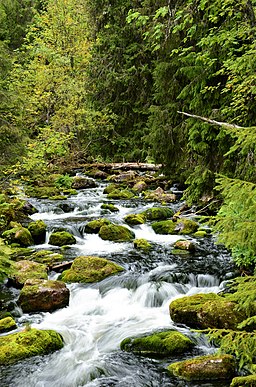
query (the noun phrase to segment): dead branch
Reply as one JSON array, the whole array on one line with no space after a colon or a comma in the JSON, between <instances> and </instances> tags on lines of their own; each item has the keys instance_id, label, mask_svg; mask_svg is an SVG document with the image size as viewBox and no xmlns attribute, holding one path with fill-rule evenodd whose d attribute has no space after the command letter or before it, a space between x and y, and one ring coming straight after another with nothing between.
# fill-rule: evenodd
<instances>
[{"instance_id":1,"label":"dead branch","mask_svg":"<svg viewBox=\"0 0 256 387\"><path fill-rule=\"evenodd\" d=\"M230 124L225 122L221 122L211 119L202 116L186 113L187 112L176 111L179 113L184 115L188 117L199 119L210 124L216 125L224 127L228 129L247 129L244 127L233 124Z\"/></svg>"}]
</instances>

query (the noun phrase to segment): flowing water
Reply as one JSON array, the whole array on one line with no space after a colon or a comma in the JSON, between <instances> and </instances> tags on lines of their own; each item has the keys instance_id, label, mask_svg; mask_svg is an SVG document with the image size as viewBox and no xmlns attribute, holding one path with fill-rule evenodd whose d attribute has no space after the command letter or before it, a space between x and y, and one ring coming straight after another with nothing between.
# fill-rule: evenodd
<instances>
[{"instance_id":1,"label":"flowing water","mask_svg":"<svg viewBox=\"0 0 256 387\"><path fill-rule=\"evenodd\" d=\"M183 387L225 387L229 385L222 382L206 383L179 381L169 376L165 367L172 362L198 355L211 353L215 351L203 337L199 337L184 326L173 323L170 318L168 308L171 301L179 297L199 293L217 292L221 290L225 282L232 274L232 267L228 253L220 247L216 247L210 237L194 240L197 245L196 251L188 255L173 255L170 247L180 236L156 235L149 224L131 227L137 238L144 238L154 245L151 252L145 253L134 249L133 243L115 243L101 240L97 235L84 233L84 225L89 221L103 216L118 224L123 224L124 216L131 213L140 212L154 205L140 199L127 201L118 201L114 203L119 209L119 214L101 210L101 204L108 202L103 192L105 184L101 183L97 188L84 190L65 201L55 201L31 199L31 203L38 209L38 213L31 216L32 220L42 219L48 224L48 234L44 245L35 246L36 249L49 249L58 252L59 248L48 245L50 232L64 227L75 235L77 243L64 253L67 260L80 255L95 255L109 259L123 266L126 271L94 284L68 284L71 294L69 306L53 313L22 314L20 310L16 310L20 327L27 322L40 329L54 329L63 336L65 345L63 349L48 356L32 358L10 367L5 367L0 370L0 386L5 387L83 387L157 387L161 386L172 387L178 386ZM162 360L146 358L120 351L120 343L124 338L172 328L189 335L197 346L185 356L173 357ZM52 271L50 278L56 279L59 275ZM174 210L180 207L179 203L170 205Z\"/></svg>"}]
</instances>

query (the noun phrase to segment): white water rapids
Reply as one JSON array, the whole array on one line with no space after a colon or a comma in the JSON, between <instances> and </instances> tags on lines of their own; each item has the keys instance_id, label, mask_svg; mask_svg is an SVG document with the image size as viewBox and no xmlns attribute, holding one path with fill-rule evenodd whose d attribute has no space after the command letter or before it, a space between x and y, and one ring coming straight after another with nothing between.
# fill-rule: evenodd
<instances>
[{"instance_id":1,"label":"white water rapids","mask_svg":"<svg viewBox=\"0 0 256 387\"><path fill-rule=\"evenodd\" d=\"M59 211L58 202L53 203L45 200L32 202L37 206L39 213L32 215L33 219L43 219L48 225L49 235L54 228L62 225L72 231L78 242L68 253L73 256L86 255L94 255L103 256L120 264L125 268L125 272L106 279L97 284L76 284L68 285L71 293L69 306L56 312L20 316L20 323L30 321L33 327L41 329L54 329L62 335L65 343L64 348L53 354L37 361L36 366L30 366L26 371L26 362L21 362L22 366L14 368L12 380L2 386L44 387L121 386L126 387L153 386L179 386L165 375L158 377L156 373L150 374L151 364L154 371L158 366L157 361L139 358L131 354L121 353L120 343L125 338L164 329L177 329L183 333L191 335L186 327L174 325L169 315L169 303L176 298L201 292L219 292L222 283L218 275L209 271L209 263L202 263L203 257L196 258L199 268L193 270L193 262L190 270L187 269L188 256L176 258L170 254L170 246L181 237L177 235L168 236L155 234L150 225L146 224L132 228L137 238L144 238L155 245L155 250L147 256L134 251L133 243L115 243L101 240L97 235L83 233L82 223L104 216L117 223L123 224L123 217L130 213L139 212L153 205L139 201L131 206L128 201L116 203L120 211L117 215L112 213L102 214L100 206L106 199L102 186L96 189L84 190L69 200L73 207L72 212ZM213 350L203 338L198 338L194 335L199 353L207 353ZM46 243L35 248L57 249L48 244L48 237ZM224 258L220 253L213 258L222 265ZM204 268L204 272L200 271L201 264ZM52 278L56 278L57 274L52 273Z\"/></svg>"}]
</instances>

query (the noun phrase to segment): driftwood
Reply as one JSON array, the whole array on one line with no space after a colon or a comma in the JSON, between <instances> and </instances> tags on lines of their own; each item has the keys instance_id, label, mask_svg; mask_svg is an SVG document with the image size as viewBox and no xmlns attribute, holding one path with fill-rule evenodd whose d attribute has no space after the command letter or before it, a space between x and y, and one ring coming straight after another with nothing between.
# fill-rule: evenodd
<instances>
[{"instance_id":1,"label":"driftwood","mask_svg":"<svg viewBox=\"0 0 256 387\"><path fill-rule=\"evenodd\" d=\"M74 261L65 261L67 262L62 262L62 263L51 266L50 269L56 272L63 272L61 271L66 270L70 268L73 262Z\"/></svg>"},{"instance_id":2,"label":"driftwood","mask_svg":"<svg viewBox=\"0 0 256 387\"><path fill-rule=\"evenodd\" d=\"M129 170L150 171L156 171L160 169L161 169L162 165L160 164L139 163L133 162L125 162L123 163L101 163L83 164L84 169L85 168L97 168L101 170L117 170L115 169L124 170Z\"/></svg>"},{"instance_id":3,"label":"driftwood","mask_svg":"<svg viewBox=\"0 0 256 387\"><path fill-rule=\"evenodd\" d=\"M225 122L221 122L211 119L202 116L186 113L187 112L176 111L179 113L191 118L194 118L199 119L210 124L217 125L222 127L226 127L228 129L247 129L244 127L233 124L230 124Z\"/></svg>"}]
</instances>

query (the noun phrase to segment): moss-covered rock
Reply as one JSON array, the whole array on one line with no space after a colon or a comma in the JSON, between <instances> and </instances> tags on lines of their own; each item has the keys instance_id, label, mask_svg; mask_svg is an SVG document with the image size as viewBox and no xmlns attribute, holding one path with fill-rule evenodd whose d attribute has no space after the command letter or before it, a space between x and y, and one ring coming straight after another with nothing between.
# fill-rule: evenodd
<instances>
[{"instance_id":1,"label":"moss-covered rock","mask_svg":"<svg viewBox=\"0 0 256 387\"><path fill-rule=\"evenodd\" d=\"M122 350L145 356L152 357L159 357L159 358L183 353L188 350L194 345L192 341L187 337L181 333L173 330L169 331L161 332L137 338L127 338L122 341L120 346Z\"/></svg>"},{"instance_id":2,"label":"moss-covered rock","mask_svg":"<svg viewBox=\"0 0 256 387\"><path fill-rule=\"evenodd\" d=\"M174 247L177 249L190 251L194 251L195 249L195 244L192 242L188 240L179 240L175 242Z\"/></svg>"},{"instance_id":3,"label":"moss-covered rock","mask_svg":"<svg viewBox=\"0 0 256 387\"><path fill-rule=\"evenodd\" d=\"M100 228L99 235L103 240L107 240L117 242L126 242L131 241L133 240L135 236L133 232L127 228L123 226L111 224L109 225L105 225Z\"/></svg>"},{"instance_id":4,"label":"moss-covered rock","mask_svg":"<svg viewBox=\"0 0 256 387\"><path fill-rule=\"evenodd\" d=\"M21 247L25 247L33 245L34 243L32 236L30 232L27 228L23 227L18 223L15 223L11 222L11 226L15 226L10 229L3 232L2 236L5 241L9 244L17 244L21 246Z\"/></svg>"},{"instance_id":5,"label":"moss-covered rock","mask_svg":"<svg viewBox=\"0 0 256 387\"><path fill-rule=\"evenodd\" d=\"M236 304L227 300L220 296L213 293L206 294L195 294L197 295L183 297L172 301L169 308L171 317L174 322L186 324L188 326L194 328L199 328L203 329L208 328L231 329L235 329L239 323L243 320L242 314L236 310Z\"/></svg>"},{"instance_id":6,"label":"moss-covered rock","mask_svg":"<svg viewBox=\"0 0 256 387\"><path fill-rule=\"evenodd\" d=\"M56 253L52 251L48 250L38 250L40 251L36 251L31 254L31 252L27 259L29 260L43 264L50 268L54 265L63 261L64 259L62 254Z\"/></svg>"},{"instance_id":7,"label":"moss-covered rock","mask_svg":"<svg viewBox=\"0 0 256 387\"><path fill-rule=\"evenodd\" d=\"M113 183L109 184L106 188L105 186L103 193L105 194L108 194L116 190L120 189L120 185L118 184Z\"/></svg>"},{"instance_id":8,"label":"moss-covered rock","mask_svg":"<svg viewBox=\"0 0 256 387\"><path fill-rule=\"evenodd\" d=\"M58 309L68 306L69 302L69 290L64 282L51 280L35 280L27 280L24 285L21 291L18 299L18 303L21 307L24 313L39 312L51 312Z\"/></svg>"},{"instance_id":9,"label":"moss-covered rock","mask_svg":"<svg viewBox=\"0 0 256 387\"><path fill-rule=\"evenodd\" d=\"M56 332L52 330L46 330L28 329L28 330L6 336L0 337L0 365L6 365L10 364L15 363L23 359L39 355L44 355L60 349L63 347L63 341L60 335Z\"/></svg>"},{"instance_id":10,"label":"moss-covered rock","mask_svg":"<svg viewBox=\"0 0 256 387\"><path fill-rule=\"evenodd\" d=\"M235 360L233 356L227 355L218 356L210 355L208 356L203 356L196 358L179 362L174 363L168 366L168 370L172 375L188 381L199 380L214 380L231 379L235 374L236 367Z\"/></svg>"},{"instance_id":11,"label":"moss-covered rock","mask_svg":"<svg viewBox=\"0 0 256 387\"><path fill-rule=\"evenodd\" d=\"M47 269L45 265L34 262L27 260L20 260L22 261L15 262L13 265L15 272L15 273L9 280L10 284L18 288L21 288L28 279L47 279L48 275L47 274Z\"/></svg>"},{"instance_id":12,"label":"moss-covered rock","mask_svg":"<svg viewBox=\"0 0 256 387\"><path fill-rule=\"evenodd\" d=\"M194 235L195 237L199 238L203 238L207 236L208 234L206 231L202 230L201 231L199 230L195 232Z\"/></svg>"},{"instance_id":13,"label":"moss-covered rock","mask_svg":"<svg viewBox=\"0 0 256 387\"><path fill-rule=\"evenodd\" d=\"M130 191L127 189L119 190L121 189L116 189L112 191L107 195L108 199L120 200L124 200L133 198L134 196L134 194Z\"/></svg>"},{"instance_id":14,"label":"moss-covered rock","mask_svg":"<svg viewBox=\"0 0 256 387\"><path fill-rule=\"evenodd\" d=\"M151 221L154 220L165 220L172 217L174 213L170 208L164 207L152 207L143 212L144 216L145 214L146 219Z\"/></svg>"},{"instance_id":15,"label":"moss-covered rock","mask_svg":"<svg viewBox=\"0 0 256 387\"><path fill-rule=\"evenodd\" d=\"M142 251L148 252L152 247L152 246L146 239L140 238L142 239L135 239L134 242L134 247L139 250L144 250Z\"/></svg>"},{"instance_id":16,"label":"moss-covered rock","mask_svg":"<svg viewBox=\"0 0 256 387\"><path fill-rule=\"evenodd\" d=\"M76 176L73 178L72 187L72 188L77 190L78 189L82 189L93 188L97 187L97 182L96 184L95 180L80 176Z\"/></svg>"},{"instance_id":17,"label":"moss-covered rock","mask_svg":"<svg viewBox=\"0 0 256 387\"><path fill-rule=\"evenodd\" d=\"M132 182L136 179L137 175L137 173L136 172L131 170L132 171L123 172L119 172L118 170L118 174L115 174L108 177L108 180L117 183L128 183Z\"/></svg>"},{"instance_id":18,"label":"moss-covered rock","mask_svg":"<svg viewBox=\"0 0 256 387\"><path fill-rule=\"evenodd\" d=\"M107 204L105 203L101 205L101 209L105 210L109 210L111 212L119 212L119 209L115 206L112 204Z\"/></svg>"},{"instance_id":19,"label":"moss-covered rock","mask_svg":"<svg viewBox=\"0 0 256 387\"><path fill-rule=\"evenodd\" d=\"M3 333L8 332L17 328L17 326L15 320L11 317L6 317L2 319L0 319L0 333Z\"/></svg>"},{"instance_id":20,"label":"moss-covered rock","mask_svg":"<svg viewBox=\"0 0 256 387\"><path fill-rule=\"evenodd\" d=\"M94 220L87 223L84 227L84 232L87 233L98 233L103 225L108 225L112 223L108 220L109 219L103 218L95 220Z\"/></svg>"},{"instance_id":21,"label":"moss-covered rock","mask_svg":"<svg viewBox=\"0 0 256 387\"><path fill-rule=\"evenodd\" d=\"M49 242L51 245L62 246L67 245L71 245L76 243L76 240L74 236L68 232L66 231L56 231L58 232L54 232L50 235Z\"/></svg>"},{"instance_id":22,"label":"moss-covered rock","mask_svg":"<svg viewBox=\"0 0 256 387\"><path fill-rule=\"evenodd\" d=\"M61 195L61 191L57 188L52 186L25 186L25 192L27 196L31 197L42 198L42 199L56 196Z\"/></svg>"},{"instance_id":23,"label":"moss-covered rock","mask_svg":"<svg viewBox=\"0 0 256 387\"><path fill-rule=\"evenodd\" d=\"M140 180L136 182L132 188L133 191L137 193L140 193L146 190L147 188L147 184L144 180Z\"/></svg>"},{"instance_id":24,"label":"moss-covered rock","mask_svg":"<svg viewBox=\"0 0 256 387\"><path fill-rule=\"evenodd\" d=\"M36 244L40 244L45 242L46 232L47 227L44 221L40 220L39 220L29 223L28 228L32 236L35 243Z\"/></svg>"},{"instance_id":25,"label":"moss-covered rock","mask_svg":"<svg viewBox=\"0 0 256 387\"><path fill-rule=\"evenodd\" d=\"M107 173L99 169L95 168L92 169L88 171L86 170L85 169L84 174L85 174L93 178L98 179L104 180L107 179L108 175Z\"/></svg>"},{"instance_id":26,"label":"moss-covered rock","mask_svg":"<svg viewBox=\"0 0 256 387\"><path fill-rule=\"evenodd\" d=\"M95 282L100 281L107 277L118 273L124 270L122 267L108 260L99 257L91 256L80 256L75 259L70 269L63 271L59 278L61 280L68 283L72 282L85 283L91 283Z\"/></svg>"},{"instance_id":27,"label":"moss-covered rock","mask_svg":"<svg viewBox=\"0 0 256 387\"><path fill-rule=\"evenodd\" d=\"M157 234L169 234L174 235L178 234L183 235L193 234L197 229L198 228L198 224L194 221L190 219L183 218L179 218L176 222L171 220L165 220L152 223L152 227Z\"/></svg>"},{"instance_id":28,"label":"moss-covered rock","mask_svg":"<svg viewBox=\"0 0 256 387\"><path fill-rule=\"evenodd\" d=\"M256 374L253 375L243 376L233 378L231 383L230 387L255 387L256 385Z\"/></svg>"},{"instance_id":29,"label":"moss-covered rock","mask_svg":"<svg viewBox=\"0 0 256 387\"><path fill-rule=\"evenodd\" d=\"M132 225L136 225L145 223L146 219L144 215L142 214L130 214L126 216L125 216L124 220L127 224Z\"/></svg>"},{"instance_id":30,"label":"moss-covered rock","mask_svg":"<svg viewBox=\"0 0 256 387\"><path fill-rule=\"evenodd\" d=\"M161 187L159 187L154 191L146 191L144 194L145 199L151 201L156 201L162 203L168 203L172 202L176 200L176 195L172 193L165 192Z\"/></svg>"}]
</instances>

